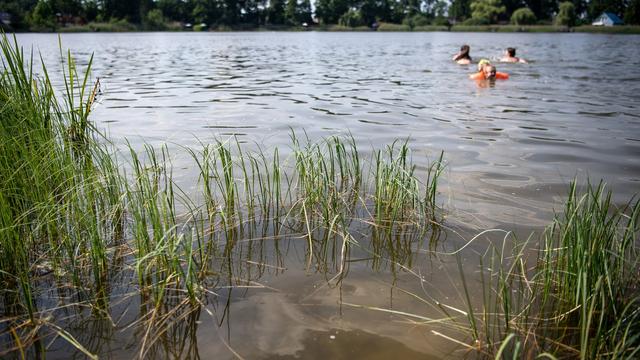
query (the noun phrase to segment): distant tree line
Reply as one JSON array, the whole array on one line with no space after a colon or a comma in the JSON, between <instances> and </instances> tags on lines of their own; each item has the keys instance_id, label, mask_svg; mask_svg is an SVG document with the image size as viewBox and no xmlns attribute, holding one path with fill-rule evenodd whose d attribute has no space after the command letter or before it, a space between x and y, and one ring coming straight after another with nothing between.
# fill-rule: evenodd
<instances>
[{"instance_id":1,"label":"distant tree line","mask_svg":"<svg viewBox=\"0 0 640 360\"><path fill-rule=\"evenodd\" d=\"M134 24L136 28L153 29L163 29L169 24L182 24L191 23L195 26L222 27L255 27L267 25L299 25L303 23L338 24L349 26L369 26L376 22L400 23L411 26L444 25L455 23L478 25L510 22L520 25L554 22L558 24L571 26L591 21L605 11L620 15L627 24L640 24L640 0L572 0L561 2L557 0L315 0L313 8L310 0L0 0L0 12L11 14L11 28L19 30L56 28L70 24L101 23L119 23Z\"/></svg>"}]
</instances>

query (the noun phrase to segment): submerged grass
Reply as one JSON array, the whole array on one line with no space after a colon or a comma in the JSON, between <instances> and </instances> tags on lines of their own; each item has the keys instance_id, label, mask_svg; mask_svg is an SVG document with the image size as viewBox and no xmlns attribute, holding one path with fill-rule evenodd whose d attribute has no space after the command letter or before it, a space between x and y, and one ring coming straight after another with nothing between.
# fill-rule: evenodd
<instances>
[{"instance_id":1,"label":"submerged grass","mask_svg":"<svg viewBox=\"0 0 640 360\"><path fill-rule=\"evenodd\" d=\"M450 253L436 253L441 257L455 256L458 270L459 282L452 279L452 291L457 294L460 301L452 303L451 294L437 295L442 289L426 289L423 276L414 273L423 284L424 295L420 295L398 289L428 306L430 316L406 313L395 310L351 304L346 305L394 314L416 323L431 327L431 333L463 351L466 357L505 359L637 359L640 354L640 201L634 199L622 207L613 206L612 195L603 184L585 186L580 192L576 183L572 181L564 210L543 233L537 246L532 235L525 241L519 241L507 231L496 229L482 231L458 250ZM479 255L477 271L469 271L469 259L463 262L461 251L476 239L490 233L501 233L505 236L499 241L491 240L485 253Z\"/></svg>"},{"instance_id":2,"label":"submerged grass","mask_svg":"<svg viewBox=\"0 0 640 360\"><path fill-rule=\"evenodd\" d=\"M252 284L250 275L238 277L234 252L241 242L288 236L300 237L307 241L308 267L334 259L339 275L346 271L345 258L351 244L363 236L362 229L394 236L411 230L422 234L434 226L436 184L442 170L442 157L431 165L425 179L418 178L407 143L393 145L363 161L352 137L331 137L315 143L292 134L292 157L281 161L278 148L271 155L262 150L248 151L234 138L188 150L199 172L200 204L174 184L170 151L147 146L141 153L130 148L130 163L120 163L118 154L88 120L100 83L90 84L90 60L85 73L79 72L70 53L64 54L64 89L55 90L42 63L42 76L36 76L33 55L28 59L15 41L3 36L1 44L4 68L0 80L0 292L0 357L13 352L29 358L46 355L47 343L58 337L89 357L100 350L76 339L65 328L66 320L87 313L114 326L112 303L123 297L137 297L140 304L138 320L130 325L140 328L142 336L138 357L154 356L157 342L169 335L178 321L192 319L209 297L216 297L216 285L241 286ZM122 293L123 282L133 284L134 292ZM391 253L396 245L389 243Z\"/></svg>"},{"instance_id":3,"label":"submerged grass","mask_svg":"<svg viewBox=\"0 0 640 360\"><path fill-rule=\"evenodd\" d=\"M480 258L480 285L481 301L471 299L469 293L474 291L466 279L459 261L464 298L467 308L462 311L466 316L453 321L458 331L474 340L472 348L482 357L505 358L539 358L624 359L637 358L640 354L640 292L639 267L640 201L631 202L622 208L614 208L610 194L602 183L596 186L588 185L583 193L577 192L577 184L572 182L564 211L543 234L540 247L531 254L531 239L521 243L506 236L501 245L491 245L485 255ZM515 246L507 245L505 240L514 240Z\"/></svg>"}]
</instances>

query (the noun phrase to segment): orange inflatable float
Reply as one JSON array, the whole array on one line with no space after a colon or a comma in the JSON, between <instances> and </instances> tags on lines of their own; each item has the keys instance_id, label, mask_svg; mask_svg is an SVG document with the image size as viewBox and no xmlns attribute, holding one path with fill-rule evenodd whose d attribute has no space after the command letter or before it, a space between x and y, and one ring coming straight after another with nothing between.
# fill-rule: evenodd
<instances>
[{"instance_id":1,"label":"orange inflatable float","mask_svg":"<svg viewBox=\"0 0 640 360\"><path fill-rule=\"evenodd\" d=\"M486 80L490 78L486 77L484 72L482 71L481 71L476 73L469 75L469 78L473 80ZM510 74L501 72L496 72L495 75L495 79L504 80L508 79Z\"/></svg>"},{"instance_id":2,"label":"orange inflatable float","mask_svg":"<svg viewBox=\"0 0 640 360\"><path fill-rule=\"evenodd\" d=\"M469 75L469 78L473 80L479 80L496 79L505 80L509 78L509 74L501 72L497 72L495 67L491 63L488 59L481 59L478 64L478 72L474 74Z\"/></svg>"}]
</instances>

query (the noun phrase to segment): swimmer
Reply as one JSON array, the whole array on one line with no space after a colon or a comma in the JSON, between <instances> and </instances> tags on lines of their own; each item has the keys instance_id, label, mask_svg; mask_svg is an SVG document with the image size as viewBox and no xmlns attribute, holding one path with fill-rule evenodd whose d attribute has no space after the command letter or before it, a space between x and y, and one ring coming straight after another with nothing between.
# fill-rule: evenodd
<instances>
[{"instance_id":1,"label":"swimmer","mask_svg":"<svg viewBox=\"0 0 640 360\"><path fill-rule=\"evenodd\" d=\"M481 81L479 80L497 80L495 79L505 80L509 78L509 76L507 73L499 72L497 71L496 67L491 64L488 60L482 59L478 64L478 72L469 76L470 79Z\"/></svg>"},{"instance_id":2,"label":"swimmer","mask_svg":"<svg viewBox=\"0 0 640 360\"><path fill-rule=\"evenodd\" d=\"M500 60L500 62L517 63L528 63L526 60L518 57L516 57L516 49L511 47L507 48L504 55Z\"/></svg>"},{"instance_id":3,"label":"swimmer","mask_svg":"<svg viewBox=\"0 0 640 360\"><path fill-rule=\"evenodd\" d=\"M467 65L471 63L472 60L469 54L470 48L468 45L463 45L460 50L460 52L453 56L452 60L459 64L463 65Z\"/></svg>"},{"instance_id":4,"label":"swimmer","mask_svg":"<svg viewBox=\"0 0 640 360\"><path fill-rule=\"evenodd\" d=\"M482 59L478 62L477 67L479 72L483 71L484 67L488 65L491 65L491 62L489 60L485 59Z\"/></svg>"}]
</instances>

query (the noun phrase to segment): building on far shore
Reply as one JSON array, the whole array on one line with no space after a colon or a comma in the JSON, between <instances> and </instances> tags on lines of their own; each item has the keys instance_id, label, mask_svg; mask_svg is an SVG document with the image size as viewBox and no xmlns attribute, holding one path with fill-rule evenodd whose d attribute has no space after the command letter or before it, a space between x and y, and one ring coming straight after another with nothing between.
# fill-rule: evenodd
<instances>
[{"instance_id":1,"label":"building on far shore","mask_svg":"<svg viewBox=\"0 0 640 360\"><path fill-rule=\"evenodd\" d=\"M605 26L624 25L624 23L617 15L610 12L603 12L592 24L592 25L597 26Z\"/></svg>"}]
</instances>

